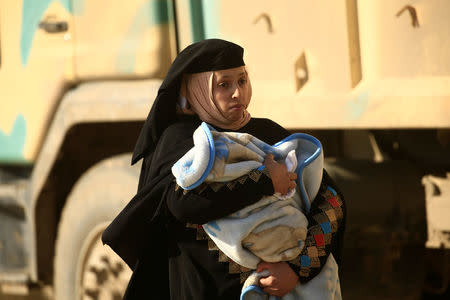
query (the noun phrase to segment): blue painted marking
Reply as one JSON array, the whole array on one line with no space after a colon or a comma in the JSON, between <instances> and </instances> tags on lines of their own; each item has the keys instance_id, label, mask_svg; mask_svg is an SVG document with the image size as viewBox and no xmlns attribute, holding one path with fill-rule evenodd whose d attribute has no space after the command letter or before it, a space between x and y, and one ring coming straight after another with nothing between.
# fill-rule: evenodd
<instances>
[{"instance_id":1,"label":"blue painted marking","mask_svg":"<svg viewBox=\"0 0 450 300\"><path fill-rule=\"evenodd\" d=\"M136 62L136 56L137 50L141 41L141 38L146 30L152 26L164 24L168 23L170 19L167 0L149 0L137 9L137 13L132 22L118 51L116 66L117 70L124 73L134 73Z\"/></svg>"},{"instance_id":2,"label":"blue painted marking","mask_svg":"<svg viewBox=\"0 0 450 300\"><path fill-rule=\"evenodd\" d=\"M302 255L300 258L301 267L302 266L309 267L311 263L311 260L309 256Z\"/></svg>"},{"instance_id":3,"label":"blue painted marking","mask_svg":"<svg viewBox=\"0 0 450 300\"><path fill-rule=\"evenodd\" d=\"M369 102L369 92L370 91L366 90L362 92L356 97L356 98L349 101L347 105L348 107L349 117L351 120L355 120L360 118L364 113L367 109Z\"/></svg>"},{"instance_id":4,"label":"blue painted marking","mask_svg":"<svg viewBox=\"0 0 450 300\"><path fill-rule=\"evenodd\" d=\"M203 5L202 0L189 0L189 8L191 19L191 28L193 41L196 42L200 41L205 39L205 32L204 28L205 26L204 22Z\"/></svg>"},{"instance_id":5,"label":"blue painted marking","mask_svg":"<svg viewBox=\"0 0 450 300\"><path fill-rule=\"evenodd\" d=\"M203 12L204 29L205 33L205 38L220 38L219 31L220 33L220 19L221 13L220 15L221 0L202 0Z\"/></svg>"},{"instance_id":6,"label":"blue painted marking","mask_svg":"<svg viewBox=\"0 0 450 300\"><path fill-rule=\"evenodd\" d=\"M72 11L73 15L75 15L79 16L84 14L86 5L86 0L73 0L72 3Z\"/></svg>"},{"instance_id":7,"label":"blue painted marking","mask_svg":"<svg viewBox=\"0 0 450 300\"><path fill-rule=\"evenodd\" d=\"M26 136L26 121L23 115L19 114L16 118L11 133L8 135L0 130L0 160L4 161L17 162L24 162L25 160L23 156L25 142Z\"/></svg>"},{"instance_id":8,"label":"blue painted marking","mask_svg":"<svg viewBox=\"0 0 450 300\"><path fill-rule=\"evenodd\" d=\"M42 18L44 13L52 1L53 0L44 0L40 1L32 0L23 0L22 16L21 39L20 43L21 53L21 62L24 67L27 63L35 33Z\"/></svg>"},{"instance_id":9,"label":"blue painted marking","mask_svg":"<svg viewBox=\"0 0 450 300\"><path fill-rule=\"evenodd\" d=\"M72 8L70 4L71 0L23 0L22 15L21 40L20 38L21 61L23 66L27 65L29 57L35 34L39 24L43 17L45 12L49 8L50 4L56 1L60 2L63 7L70 13L72 14Z\"/></svg>"},{"instance_id":10,"label":"blue painted marking","mask_svg":"<svg viewBox=\"0 0 450 300\"><path fill-rule=\"evenodd\" d=\"M321 223L320 225L322 229L325 234L330 233L331 233L331 226L329 222L324 222L326 223Z\"/></svg>"},{"instance_id":11,"label":"blue painted marking","mask_svg":"<svg viewBox=\"0 0 450 300\"><path fill-rule=\"evenodd\" d=\"M332 192L332 193L335 197L337 194L337 192L330 186L328 186L327 189Z\"/></svg>"}]
</instances>

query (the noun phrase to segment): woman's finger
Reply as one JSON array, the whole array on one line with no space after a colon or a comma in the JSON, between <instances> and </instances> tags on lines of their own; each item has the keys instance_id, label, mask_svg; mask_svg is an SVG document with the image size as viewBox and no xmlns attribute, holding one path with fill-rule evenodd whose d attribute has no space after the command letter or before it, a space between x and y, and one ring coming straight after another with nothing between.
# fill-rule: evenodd
<instances>
[{"instance_id":1,"label":"woman's finger","mask_svg":"<svg viewBox=\"0 0 450 300\"><path fill-rule=\"evenodd\" d=\"M290 180L296 180L297 178L297 174L292 172L289 172L288 175Z\"/></svg>"},{"instance_id":2,"label":"woman's finger","mask_svg":"<svg viewBox=\"0 0 450 300\"><path fill-rule=\"evenodd\" d=\"M260 272L265 269L270 269L270 263L269 263L262 261L257 265L257 270L255 271Z\"/></svg>"},{"instance_id":3,"label":"woman's finger","mask_svg":"<svg viewBox=\"0 0 450 300\"><path fill-rule=\"evenodd\" d=\"M289 185L289 188L290 190L296 187L296 182L295 181L291 181Z\"/></svg>"},{"instance_id":4,"label":"woman's finger","mask_svg":"<svg viewBox=\"0 0 450 300\"><path fill-rule=\"evenodd\" d=\"M272 165L275 163L274 158L275 157L271 154L267 154L264 160L264 164L265 166Z\"/></svg>"},{"instance_id":5,"label":"woman's finger","mask_svg":"<svg viewBox=\"0 0 450 300\"><path fill-rule=\"evenodd\" d=\"M265 159L268 160L274 161L274 157L273 154L270 153L266 155Z\"/></svg>"},{"instance_id":6,"label":"woman's finger","mask_svg":"<svg viewBox=\"0 0 450 300\"><path fill-rule=\"evenodd\" d=\"M271 276L261 278L259 279L259 283L261 287L273 287L273 285L277 284L278 281L274 276L270 275Z\"/></svg>"}]
</instances>

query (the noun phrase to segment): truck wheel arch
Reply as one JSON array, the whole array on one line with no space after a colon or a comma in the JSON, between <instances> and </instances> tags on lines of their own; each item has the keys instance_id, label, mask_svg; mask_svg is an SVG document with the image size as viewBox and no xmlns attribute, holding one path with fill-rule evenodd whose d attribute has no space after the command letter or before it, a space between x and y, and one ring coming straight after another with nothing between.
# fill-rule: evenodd
<instances>
[{"instance_id":1,"label":"truck wheel arch","mask_svg":"<svg viewBox=\"0 0 450 300\"><path fill-rule=\"evenodd\" d=\"M101 82L81 84L75 89L68 92L63 98L55 114L34 166L29 189L29 205L28 212L32 226L29 275L31 280L51 284L53 280L53 261L57 229L62 210L66 199L75 183L87 170L100 161L108 157L132 151L140 130L161 82L160 80L139 80L141 81L111 82Z\"/></svg>"},{"instance_id":2,"label":"truck wheel arch","mask_svg":"<svg viewBox=\"0 0 450 300\"><path fill-rule=\"evenodd\" d=\"M129 163L131 158L129 153L108 158L100 162L84 173L74 186L68 197L59 222L54 263L54 278L55 296L59 299L77 299L83 293L103 293L112 294L122 297L132 271L106 246L101 246L100 235L109 223L120 211L136 192L140 167L139 164L131 167Z\"/></svg>"}]
</instances>

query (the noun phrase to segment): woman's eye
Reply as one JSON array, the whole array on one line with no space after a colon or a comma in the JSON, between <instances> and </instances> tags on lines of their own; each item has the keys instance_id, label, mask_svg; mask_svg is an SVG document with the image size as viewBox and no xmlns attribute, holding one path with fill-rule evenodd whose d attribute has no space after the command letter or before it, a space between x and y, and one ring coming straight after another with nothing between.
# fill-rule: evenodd
<instances>
[{"instance_id":1,"label":"woman's eye","mask_svg":"<svg viewBox=\"0 0 450 300\"><path fill-rule=\"evenodd\" d=\"M240 86L241 84L241 86L246 84L247 82L246 78L241 78L238 82Z\"/></svg>"},{"instance_id":2,"label":"woman's eye","mask_svg":"<svg viewBox=\"0 0 450 300\"><path fill-rule=\"evenodd\" d=\"M230 85L226 82L222 82L218 84L220 86L218 87L226 88Z\"/></svg>"}]
</instances>

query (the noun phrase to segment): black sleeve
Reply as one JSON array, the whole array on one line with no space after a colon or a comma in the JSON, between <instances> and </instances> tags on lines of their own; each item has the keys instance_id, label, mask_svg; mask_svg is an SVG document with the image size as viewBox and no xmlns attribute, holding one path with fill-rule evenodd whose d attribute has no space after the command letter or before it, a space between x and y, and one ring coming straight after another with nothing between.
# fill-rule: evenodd
<instances>
[{"instance_id":1,"label":"black sleeve","mask_svg":"<svg viewBox=\"0 0 450 300\"><path fill-rule=\"evenodd\" d=\"M182 189L176 190L177 184L173 182L166 195L167 206L172 215L181 221L189 223L202 224L224 217L260 200L264 195L271 195L274 193L272 181L264 172L254 171L252 173L232 181L226 184L217 184L203 185L192 191L184 192ZM273 144L287 137L290 133L280 125L269 119L263 119L255 118L239 131L248 133L256 137L269 144Z\"/></svg>"},{"instance_id":2,"label":"black sleeve","mask_svg":"<svg viewBox=\"0 0 450 300\"><path fill-rule=\"evenodd\" d=\"M288 263L297 274L301 283L307 282L313 278L319 273L326 262L331 252L339 266L341 263L341 255L346 215L346 209L344 199L342 194L329 175L324 171L324 175L320 189L318 194L311 205L310 213L307 216L309 222L307 236L304 247L300 255L295 259Z\"/></svg>"},{"instance_id":3,"label":"black sleeve","mask_svg":"<svg viewBox=\"0 0 450 300\"><path fill-rule=\"evenodd\" d=\"M264 173L256 170L248 174L232 181L225 183L204 184L193 190L189 191L185 191L176 184L174 179L166 195L167 205L170 212L179 220L186 223L203 224L224 217L260 200L264 195L272 195L274 192L272 182L270 178Z\"/></svg>"},{"instance_id":4,"label":"black sleeve","mask_svg":"<svg viewBox=\"0 0 450 300\"><path fill-rule=\"evenodd\" d=\"M271 128L267 132L266 130L268 137L266 137L266 140L269 140L271 144L274 144L289 136L292 133L277 123L269 119L267 119L268 125L267 123L267 128Z\"/></svg>"}]
</instances>

